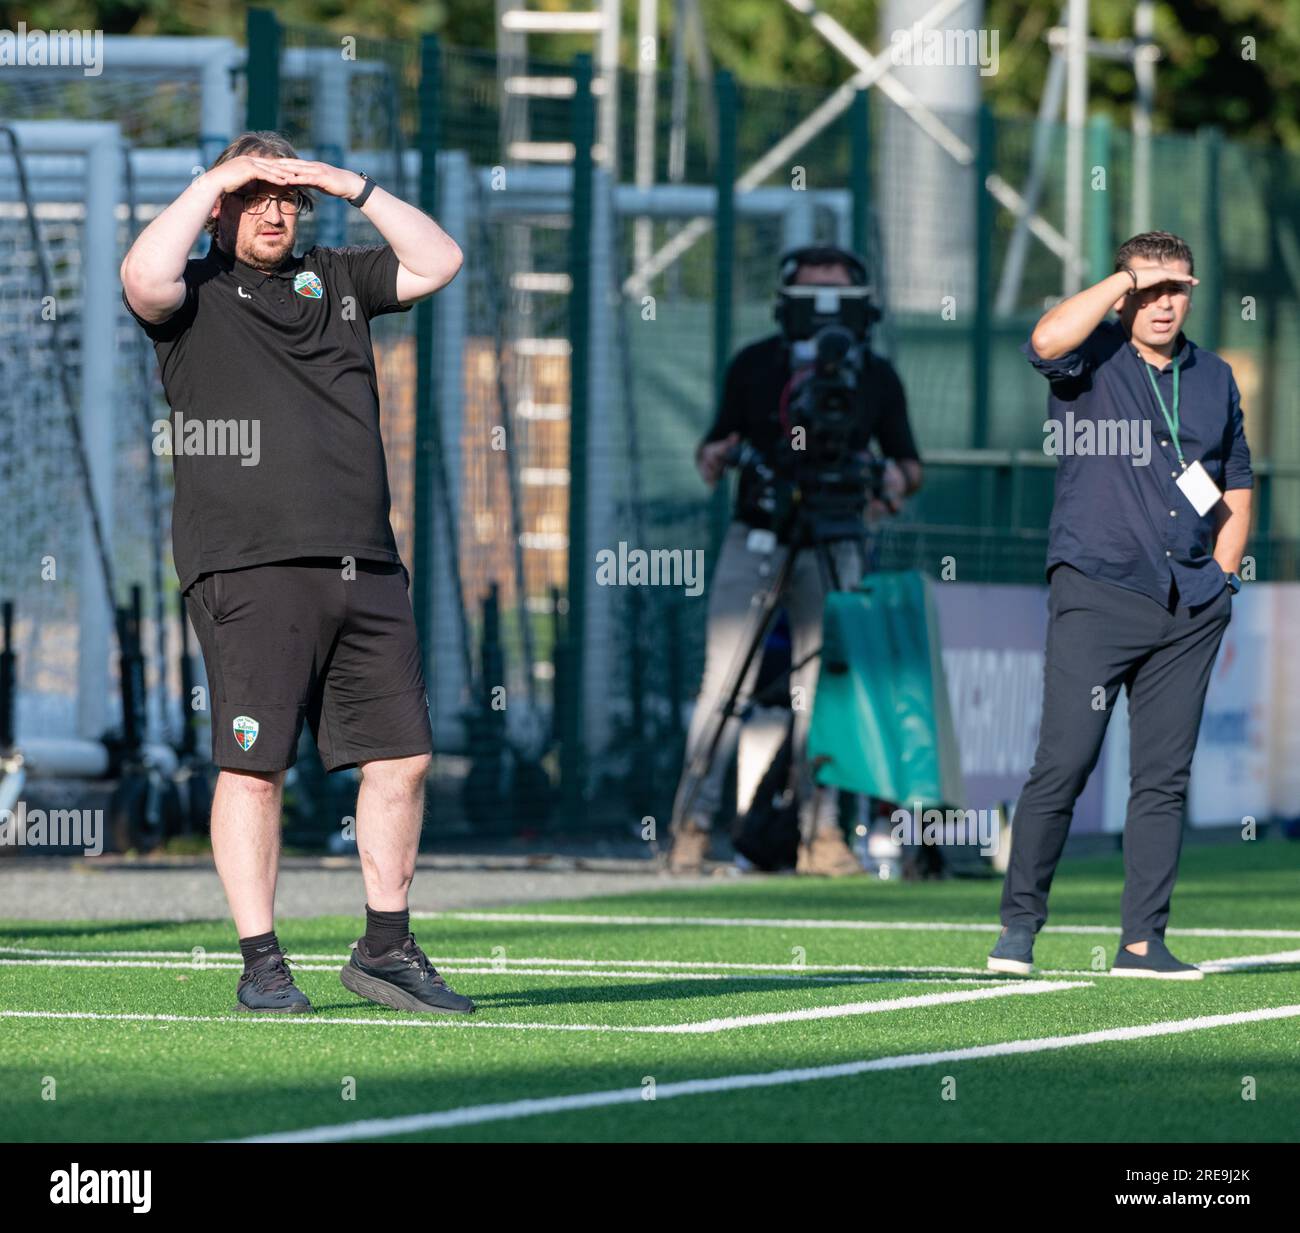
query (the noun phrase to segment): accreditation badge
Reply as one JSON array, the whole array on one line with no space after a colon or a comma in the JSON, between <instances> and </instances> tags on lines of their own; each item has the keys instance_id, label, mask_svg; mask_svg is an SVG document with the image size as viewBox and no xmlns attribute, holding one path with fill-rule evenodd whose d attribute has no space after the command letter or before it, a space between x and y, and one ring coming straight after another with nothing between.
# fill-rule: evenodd
<instances>
[{"instance_id":1,"label":"accreditation badge","mask_svg":"<svg viewBox=\"0 0 1300 1233\"><path fill-rule=\"evenodd\" d=\"M1222 498L1222 493L1198 460L1187 466L1177 480L1177 484L1198 514L1204 517Z\"/></svg>"}]
</instances>

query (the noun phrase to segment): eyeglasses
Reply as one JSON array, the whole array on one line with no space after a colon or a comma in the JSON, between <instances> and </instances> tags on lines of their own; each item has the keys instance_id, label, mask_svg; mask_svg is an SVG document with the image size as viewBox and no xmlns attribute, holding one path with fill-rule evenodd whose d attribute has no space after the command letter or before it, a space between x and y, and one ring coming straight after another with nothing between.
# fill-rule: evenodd
<instances>
[{"instance_id":1,"label":"eyeglasses","mask_svg":"<svg viewBox=\"0 0 1300 1233\"><path fill-rule=\"evenodd\" d=\"M290 196L274 196L267 194L248 195L236 193L232 195L239 197L243 201L245 212L251 215L260 215L266 213L272 200L277 202L283 215L294 215L305 210L310 211L310 203L296 192Z\"/></svg>"}]
</instances>

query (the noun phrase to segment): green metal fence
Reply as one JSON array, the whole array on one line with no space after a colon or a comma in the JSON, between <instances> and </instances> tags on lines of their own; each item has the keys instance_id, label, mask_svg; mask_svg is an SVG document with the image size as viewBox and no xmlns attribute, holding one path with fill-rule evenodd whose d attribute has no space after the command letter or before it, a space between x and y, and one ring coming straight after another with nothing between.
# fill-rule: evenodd
<instances>
[{"instance_id":1,"label":"green metal fence","mask_svg":"<svg viewBox=\"0 0 1300 1233\"><path fill-rule=\"evenodd\" d=\"M867 254L886 312L875 339L901 372L926 467L926 487L882 539L882 566L931 569L951 555L964 582L1039 582L1053 478L1042 448L1046 387L1017 350L1062 284L1060 259L1033 237L1024 245L1021 278L1006 279L1019 246L1014 217L983 188L991 175L1019 189L1031 178L1035 122L980 113L941 117L973 152L966 164L927 148L908 118L868 92L851 99L818 133L755 179L750 170L829 98L820 90L756 88L721 75L706 90L692 83L678 152L658 142L653 201L634 194L635 80L618 80L617 158L605 169L589 153L597 129L590 63L524 65L529 75L577 78L577 92L531 103L530 140L575 145L574 161L540 168L514 158L503 125L500 67L494 55L422 42L348 41L250 13L246 63L234 82L248 127L280 129L311 157L348 160L443 221L467 255L464 270L439 297L374 324L396 535L413 572L438 750L430 835L636 827L646 815L666 819L691 700L700 675L706 599L671 588L599 587L593 556L622 542L648 549L712 550L728 514L726 493L709 497L693 470L693 448L712 416L722 370L735 348L771 330L776 254L791 240L840 240ZM1188 333L1228 358L1239 377L1259 479L1257 527L1250 544L1260 579L1295 579L1300 521L1300 383L1295 378L1300 160L1275 149L1232 143L1211 130L1152 139L1152 223L1190 240L1201 280ZM0 79L0 114L116 117L137 145L206 148L193 99L157 76L128 85L75 83L27 92ZM1131 136L1096 120L1087 136L1086 272L1100 277L1131 227ZM361 213L330 201L304 222L303 243L377 243ZM1059 226L1064 213L1065 133L1047 130L1039 214ZM331 830L343 805L317 784L308 795ZM672 127L672 82L656 80L657 129ZM679 254L638 284L647 251L679 244Z\"/></svg>"}]
</instances>

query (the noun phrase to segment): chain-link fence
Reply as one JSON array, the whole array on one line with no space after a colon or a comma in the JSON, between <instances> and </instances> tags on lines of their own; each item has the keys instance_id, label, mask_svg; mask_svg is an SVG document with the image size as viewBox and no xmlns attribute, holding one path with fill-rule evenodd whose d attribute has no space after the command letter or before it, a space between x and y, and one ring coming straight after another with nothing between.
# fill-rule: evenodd
<instances>
[{"instance_id":1,"label":"chain-link fence","mask_svg":"<svg viewBox=\"0 0 1300 1233\"><path fill-rule=\"evenodd\" d=\"M937 117L972 154L957 160L890 103L859 94L801 136L831 97L819 91L654 78L654 175L637 183L637 78L627 73L593 95L580 87L586 69L419 44L344 39L262 18L247 49L212 39L186 62L115 65L112 45L100 79L27 72L0 77L0 119L117 123L123 156L116 261L135 234L243 127L276 127L306 156L354 167L434 214L466 252L465 268L447 289L415 310L372 323L396 530L424 637L437 751L430 834L637 825L645 814L666 817L702 656L706 596L675 587L601 586L597 554L626 548L712 555L727 503L701 486L691 456L714 411L721 367L740 345L771 331L777 253L791 244L828 240L863 250L884 312L873 341L899 368L927 471L924 489L881 539L881 566L933 570L952 556L964 582L1040 581L1054 473L1042 450L1046 388L1017 351L1038 315L1062 290L1062 259L984 190L991 177L1033 198L1029 212L1056 229L1064 213L1065 129L973 112ZM52 590L39 581L40 558L52 554L89 587L84 520L89 504L69 446L58 365L75 364L88 324L77 307L88 202L68 153L29 154L33 185L25 198L10 173L14 151L0 140L0 464L5 506L0 589L20 610L19 736L77 729L79 587ZM1201 280L1188 333L1234 364L1260 477L1255 553L1259 578L1294 578L1300 523L1300 434L1291 332L1300 271L1295 224L1300 159L1203 133L1151 140L1152 223L1190 240ZM112 327L113 554L119 588L146 586L146 613L176 620L167 526L170 475L152 459L145 433L164 405L143 336L117 306ZM1132 226L1132 138L1095 121L1087 133L1086 274L1101 275ZM363 214L329 199L303 221L299 245L380 243ZM68 339L66 356L43 321L29 218L36 218ZM157 735L176 708L174 635L149 657ZM549 79L555 89L521 100L521 79ZM337 801L321 805L320 832L337 827ZM616 143L584 158L584 133Z\"/></svg>"}]
</instances>

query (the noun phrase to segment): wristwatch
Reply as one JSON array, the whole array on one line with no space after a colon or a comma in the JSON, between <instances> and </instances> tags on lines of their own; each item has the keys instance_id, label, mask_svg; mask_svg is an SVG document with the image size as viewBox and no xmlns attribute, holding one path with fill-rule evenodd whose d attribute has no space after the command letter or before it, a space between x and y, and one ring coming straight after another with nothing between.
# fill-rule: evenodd
<instances>
[{"instance_id":1,"label":"wristwatch","mask_svg":"<svg viewBox=\"0 0 1300 1233\"><path fill-rule=\"evenodd\" d=\"M375 182L368 177L367 173L361 171L360 175L365 183L361 192L355 197L348 200L350 204L360 209L365 203L375 186Z\"/></svg>"},{"instance_id":2,"label":"wristwatch","mask_svg":"<svg viewBox=\"0 0 1300 1233\"><path fill-rule=\"evenodd\" d=\"M1227 575L1227 584L1234 595L1240 592L1242 585L1242 580L1236 572L1232 572Z\"/></svg>"}]
</instances>

